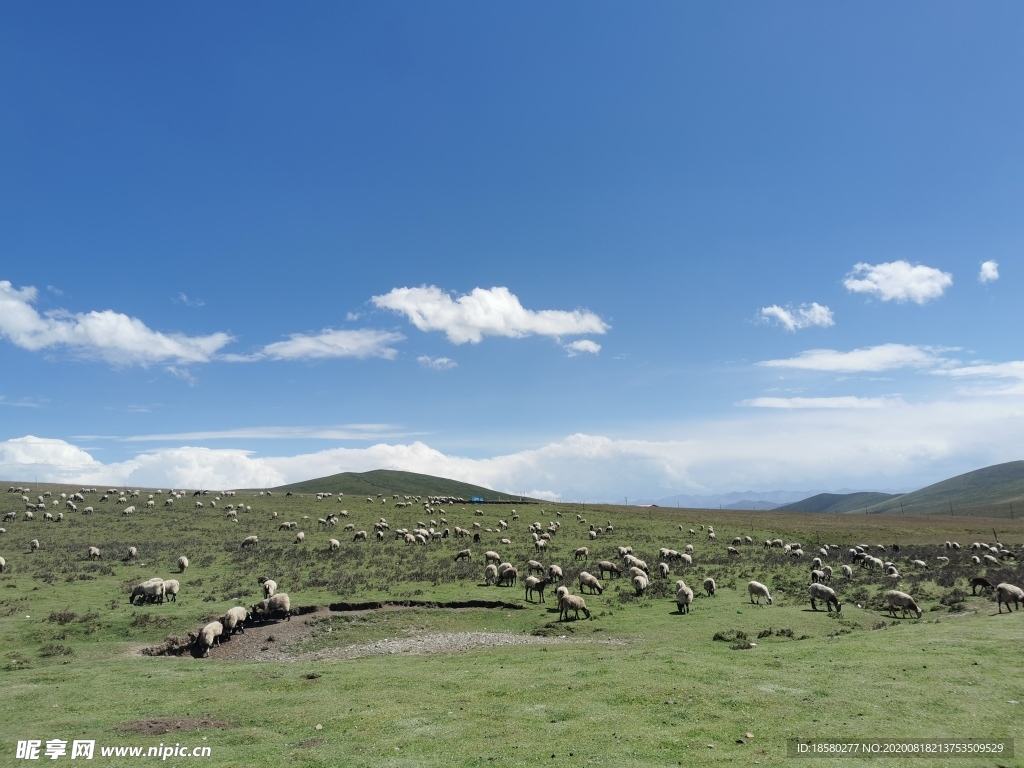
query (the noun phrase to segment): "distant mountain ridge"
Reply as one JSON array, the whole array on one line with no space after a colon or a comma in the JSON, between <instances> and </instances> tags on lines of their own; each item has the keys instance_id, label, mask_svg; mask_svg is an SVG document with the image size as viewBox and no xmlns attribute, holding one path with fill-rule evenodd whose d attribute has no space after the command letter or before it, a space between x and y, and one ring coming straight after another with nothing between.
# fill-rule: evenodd
<instances>
[{"instance_id":1,"label":"distant mountain ridge","mask_svg":"<svg viewBox=\"0 0 1024 768\"><path fill-rule=\"evenodd\" d=\"M392 470L375 470L361 473L347 472L285 485L270 489L274 492L315 494L321 492L341 493L359 496L374 496L378 494L455 496L468 500L477 497L490 501L507 501L512 500L537 501L526 497L511 495L483 487L454 480L416 473Z\"/></svg>"},{"instance_id":2,"label":"distant mountain ridge","mask_svg":"<svg viewBox=\"0 0 1024 768\"><path fill-rule=\"evenodd\" d=\"M873 506L898 497L898 495L875 492L855 492L843 494L825 493L815 495L803 500L785 505L786 511L830 513L862 512Z\"/></svg>"}]
</instances>

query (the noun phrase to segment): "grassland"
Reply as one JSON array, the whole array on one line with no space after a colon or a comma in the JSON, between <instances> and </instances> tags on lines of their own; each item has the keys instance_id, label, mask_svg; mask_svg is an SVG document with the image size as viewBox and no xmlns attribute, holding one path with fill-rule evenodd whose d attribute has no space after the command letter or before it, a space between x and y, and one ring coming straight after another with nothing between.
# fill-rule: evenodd
<instances>
[{"instance_id":1,"label":"grassland","mask_svg":"<svg viewBox=\"0 0 1024 768\"><path fill-rule=\"evenodd\" d=\"M1019 552L1024 533L1021 521L931 516L863 516L534 505L516 507L459 505L428 515L420 508L395 509L392 498L368 502L365 497L316 502L313 497L241 495L218 502L250 505L231 523L222 508L195 510L191 497L126 517L113 502L99 503L90 517L68 512L62 522L24 521L20 496L0 494L0 511L17 511L0 542L10 570L0 575L0 765L13 764L18 739L95 739L98 745L209 745L211 758L169 758L165 765L240 766L562 766L791 765L786 739L933 738L1007 739L1018 735L1024 696L1024 612L998 615L990 596L971 596L966 580L985 571L969 564L970 551L948 552L942 543L998 540ZM272 576L300 607L370 600L451 602L477 598L523 607L453 611L443 607L294 617L277 650L291 661L228 661L230 642L207 658L141 656L138 650L194 629L233 606L257 601L259 575ZM561 565L575 594L575 575L627 544L653 567L660 547L681 548L695 546L695 564L637 598L625 580L604 580L604 594L585 597L593 618L560 623L551 593L546 604L526 603L521 588L484 586L482 551L495 548L524 574L528 558ZM924 619L894 619L884 613L882 576L856 568L852 582L834 584L844 603L842 614L811 613L806 596L810 556L824 544L900 544L901 588L920 599ZM438 637L465 631L561 640L550 644L506 645L462 651L330 658L332 652L385 639ZM500 517L511 524L504 533L482 531L479 545L451 538L423 547L394 540L353 542L344 522L369 531L381 516L395 529L436 519L440 527L494 527ZM129 606L130 586L152 575L181 580L176 604ZM159 736L124 732L125 725L160 718L205 718L225 725ZM697 590L707 575L720 585L715 598L699 597L686 617L677 613L671 585L680 577ZM1024 759L1007 757L928 760L873 759L872 765L1021 766ZM526 527L533 521L562 523L546 554L538 558ZM801 542L808 553L801 561L761 548L761 541L775 537ZM744 587L750 578L768 583L776 600L771 607L750 605ZM1011 560L987 572L988 579L1024 584L1022 567ZM316 520L344 508L350 515L335 528L321 528ZM284 520L300 522L305 544L277 526ZM754 539L731 558L725 549L735 535ZM587 530L610 523L616 529L591 541ZM242 550L238 544L248 535L259 535L260 548ZM454 552L469 546L474 561L454 563ZM590 547L590 562L572 560L578 546ZM908 561L921 557L933 567L914 573ZM816 759L810 765L851 765L857 761ZM87 546L100 547L103 561L86 560ZM176 559L184 553L192 565L177 576ZM718 540L709 542L699 526L714 525ZM139 548L138 560L123 560L128 545ZM328 552L330 537L341 539L341 550ZM945 568L934 560L940 553L953 559ZM30 539L39 539L41 550L28 552Z\"/></svg>"}]
</instances>

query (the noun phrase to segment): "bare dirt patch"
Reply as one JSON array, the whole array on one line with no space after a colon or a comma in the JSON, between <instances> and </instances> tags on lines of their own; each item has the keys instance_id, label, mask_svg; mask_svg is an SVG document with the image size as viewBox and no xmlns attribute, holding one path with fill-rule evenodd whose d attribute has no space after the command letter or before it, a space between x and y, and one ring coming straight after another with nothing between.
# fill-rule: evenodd
<instances>
[{"instance_id":1,"label":"bare dirt patch","mask_svg":"<svg viewBox=\"0 0 1024 768\"><path fill-rule=\"evenodd\" d=\"M147 735L162 735L175 732L190 731L204 729L227 729L231 727L228 723L199 718L151 718L143 720L119 724L118 729L127 733Z\"/></svg>"}]
</instances>

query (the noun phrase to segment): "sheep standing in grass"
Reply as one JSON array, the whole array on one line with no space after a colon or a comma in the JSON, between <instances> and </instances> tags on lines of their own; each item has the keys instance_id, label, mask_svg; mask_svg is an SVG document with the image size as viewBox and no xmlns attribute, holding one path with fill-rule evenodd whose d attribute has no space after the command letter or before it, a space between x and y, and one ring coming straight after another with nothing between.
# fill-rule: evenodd
<instances>
[{"instance_id":1,"label":"sheep standing in grass","mask_svg":"<svg viewBox=\"0 0 1024 768\"><path fill-rule=\"evenodd\" d=\"M497 565L491 563L486 566L484 571L485 583L489 585L492 584L497 584L498 576Z\"/></svg>"},{"instance_id":2,"label":"sheep standing in grass","mask_svg":"<svg viewBox=\"0 0 1024 768\"><path fill-rule=\"evenodd\" d=\"M258 536L253 535L244 539L241 544L241 548L258 548L259 541Z\"/></svg>"},{"instance_id":3,"label":"sheep standing in grass","mask_svg":"<svg viewBox=\"0 0 1024 768\"><path fill-rule=\"evenodd\" d=\"M649 582L645 575L641 574L633 576L632 583L637 596L642 596L649 586Z\"/></svg>"},{"instance_id":4,"label":"sheep standing in grass","mask_svg":"<svg viewBox=\"0 0 1024 768\"><path fill-rule=\"evenodd\" d=\"M545 570L543 565L539 561L533 560L529 560L527 564L528 568L528 574L538 573L543 575Z\"/></svg>"},{"instance_id":5,"label":"sheep standing in grass","mask_svg":"<svg viewBox=\"0 0 1024 768\"><path fill-rule=\"evenodd\" d=\"M6 560L2 557L0 557L0 573L4 573L7 569L7 565Z\"/></svg>"},{"instance_id":6,"label":"sheep standing in grass","mask_svg":"<svg viewBox=\"0 0 1024 768\"><path fill-rule=\"evenodd\" d=\"M518 570L509 564L502 564L509 566L503 569L499 567L498 578L498 586L504 585L515 586L518 576Z\"/></svg>"},{"instance_id":7,"label":"sheep standing in grass","mask_svg":"<svg viewBox=\"0 0 1024 768\"><path fill-rule=\"evenodd\" d=\"M681 580L677 582L676 599L677 606L680 614L688 614L692 603L694 599L694 591Z\"/></svg>"},{"instance_id":8,"label":"sheep standing in grass","mask_svg":"<svg viewBox=\"0 0 1024 768\"><path fill-rule=\"evenodd\" d=\"M606 571L609 575L614 574L617 576L621 575L621 570L616 564L609 561L601 561L599 564L599 572L601 577L604 578Z\"/></svg>"},{"instance_id":9,"label":"sheep standing in grass","mask_svg":"<svg viewBox=\"0 0 1024 768\"><path fill-rule=\"evenodd\" d=\"M456 562L463 559L470 560L472 559L472 553L470 549L465 549L460 551L455 555L454 560Z\"/></svg>"},{"instance_id":10,"label":"sheep standing in grass","mask_svg":"<svg viewBox=\"0 0 1024 768\"><path fill-rule=\"evenodd\" d=\"M970 580L970 585L972 589L972 595L977 595L976 590L980 587L984 591L993 589L993 585L986 579L982 577L975 577Z\"/></svg>"},{"instance_id":11,"label":"sheep standing in grass","mask_svg":"<svg viewBox=\"0 0 1024 768\"><path fill-rule=\"evenodd\" d=\"M714 597L716 592L716 584L713 578L709 577L703 581L703 587L708 597Z\"/></svg>"},{"instance_id":12,"label":"sheep standing in grass","mask_svg":"<svg viewBox=\"0 0 1024 768\"><path fill-rule=\"evenodd\" d=\"M536 592L539 596L539 602L545 602L544 592L548 583L546 579L533 576L529 576L524 580L525 588L525 599L530 600L532 594Z\"/></svg>"},{"instance_id":13,"label":"sheep standing in grass","mask_svg":"<svg viewBox=\"0 0 1024 768\"><path fill-rule=\"evenodd\" d=\"M40 549L40 543L38 539L34 539L30 541L29 546L30 551L35 551Z\"/></svg>"},{"instance_id":14,"label":"sheep standing in grass","mask_svg":"<svg viewBox=\"0 0 1024 768\"><path fill-rule=\"evenodd\" d=\"M163 580L163 587L165 599L166 599L172 602L176 602L176 598L180 588L180 584L178 580Z\"/></svg>"},{"instance_id":15,"label":"sheep standing in grass","mask_svg":"<svg viewBox=\"0 0 1024 768\"><path fill-rule=\"evenodd\" d=\"M564 578L562 569L558 565L552 564L548 566L548 579L549 583L554 583L560 581Z\"/></svg>"},{"instance_id":16,"label":"sheep standing in grass","mask_svg":"<svg viewBox=\"0 0 1024 768\"><path fill-rule=\"evenodd\" d=\"M240 633L244 634L244 622L250 618L244 607L236 606L229 609L221 620L225 633L230 636L235 633Z\"/></svg>"},{"instance_id":17,"label":"sheep standing in grass","mask_svg":"<svg viewBox=\"0 0 1024 768\"><path fill-rule=\"evenodd\" d=\"M96 546L91 546L88 548L87 555L88 559L102 559L101 551Z\"/></svg>"},{"instance_id":18,"label":"sheep standing in grass","mask_svg":"<svg viewBox=\"0 0 1024 768\"><path fill-rule=\"evenodd\" d=\"M841 570L842 576L846 579L851 579L853 576L853 571L851 566L845 564L841 566Z\"/></svg>"},{"instance_id":19,"label":"sheep standing in grass","mask_svg":"<svg viewBox=\"0 0 1024 768\"><path fill-rule=\"evenodd\" d=\"M592 595L595 591L598 595L603 593L603 588L598 579L591 574L585 571L579 573L579 583L580 591L584 593L584 587L588 588Z\"/></svg>"},{"instance_id":20,"label":"sheep standing in grass","mask_svg":"<svg viewBox=\"0 0 1024 768\"><path fill-rule=\"evenodd\" d=\"M155 602L162 605L164 598L164 581L157 577L143 582L135 587L132 592L130 598L130 603L135 604L135 597L140 598L138 605L148 602Z\"/></svg>"},{"instance_id":21,"label":"sheep standing in grass","mask_svg":"<svg viewBox=\"0 0 1024 768\"><path fill-rule=\"evenodd\" d=\"M189 562L188 557L182 556L177 559L177 564L180 573L184 573L189 566Z\"/></svg>"},{"instance_id":22,"label":"sheep standing in grass","mask_svg":"<svg viewBox=\"0 0 1024 768\"><path fill-rule=\"evenodd\" d=\"M189 633L190 641L204 651L202 655L204 658L209 656L209 652L213 645L219 645L224 628L220 620L209 623L202 628L198 634Z\"/></svg>"},{"instance_id":23,"label":"sheep standing in grass","mask_svg":"<svg viewBox=\"0 0 1024 768\"><path fill-rule=\"evenodd\" d=\"M817 611L816 601L825 601L828 612L832 612L832 606L835 605L837 613L841 612L841 605L835 592L833 589L820 583L812 583L809 588L811 606L812 610Z\"/></svg>"},{"instance_id":24,"label":"sheep standing in grass","mask_svg":"<svg viewBox=\"0 0 1024 768\"><path fill-rule=\"evenodd\" d=\"M670 567L667 563L663 562L659 562L658 566L660 574L662 578L668 578L670 573Z\"/></svg>"},{"instance_id":25,"label":"sheep standing in grass","mask_svg":"<svg viewBox=\"0 0 1024 768\"><path fill-rule=\"evenodd\" d=\"M997 585L996 588L997 602L999 613L1001 613L1002 604L1006 604L1009 612L1013 610L1009 607L1012 600L1015 609L1019 611L1019 603L1024 601L1024 590L1010 583L1005 582Z\"/></svg>"},{"instance_id":26,"label":"sheep standing in grass","mask_svg":"<svg viewBox=\"0 0 1024 768\"><path fill-rule=\"evenodd\" d=\"M264 599L268 599L274 596L278 587L277 582L271 579L266 579L262 584Z\"/></svg>"},{"instance_id":27,"label":"sheep standing in grass","mask_svg":"<svg viewBox=\"0 0 1024 768\"><path fill-rule=\"evenodd\" d=\"M134 545L128 548L126 556L126 560L132 560L136 559L138 555L138 550Z\"/></svg>"},{"instance_id":28,"label":"sheep standing in grass","mask_svg":"<svg viewBox=\"0 0 1024 768\"><path fill-rule=\"evenodd\" d=\"M902 609L902 617L906 617L907 609L911 610L915 612L919 620L923 613L915 601L909 594L896 590L889 590L885 595L889 607L888 611L894 618L896 615L896 608Z\"/></svg>"},{"instance_id":29,"label":"sheep standing in grass","mask_svg":"<svg viewBox=\"0 0 1024 768\"><path fill-rule=\"evenodd\" d=\"M567 621L569 611L574 611L574 619L578 620L579 616L579 611L583 611L587 619L591 618L591 614L587 608L584 600L581 596L571 595L566 592L559 598L559 621Z\"/></svg>"},{"instance_id":30,"label":"sheep standing in grass","mask_svg":"<svg viewBox=\"0 0 1024 768\"><path fill-rule=\"evenodd\" d=\"M773 600L768 589L764 584L756 581L750 581L748 584L748 593L751 603L755 603L756 597L756 604L760 604L760 599L764 597L768 605L773 605Z\"/></svg>"}]
</instances>

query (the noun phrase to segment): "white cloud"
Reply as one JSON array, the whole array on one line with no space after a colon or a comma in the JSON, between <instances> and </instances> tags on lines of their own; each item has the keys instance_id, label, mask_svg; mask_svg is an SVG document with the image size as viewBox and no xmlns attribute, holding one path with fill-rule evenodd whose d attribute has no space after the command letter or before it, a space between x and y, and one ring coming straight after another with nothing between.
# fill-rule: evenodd
<instances>
[{"instance_id":1,"label":"white cloud","mask_svg":"<svg viewBox=\"0 0 1024 768\"><path fill-rule=\"evenodd\" d=\"M346 320L350 322L354 322L359 320L361 318L361 314L353 312L346 312Z\"/></svg>"},{"instance_id":2,"label":"white cloud","mask_svg":"<svg viewBox=\"0 0 1024 768\"><path fill-rule=\"evenodd\" d=\"M998 264L995 260L989 260L982 263L979 274L979 282L985 283L997 280L999 279Z\"/></svg>"},{"instance_id":3,"label":"white cloud","mask_svg":"<svg viewBox=\"0 0 1024 768\"><path fill-rule=\"evenodd\" d=\"M825 349L808 350L793 358L762 361L756 364L761 366L835 372L874 372L906 367L926 368L939 366L948 363L946 359L939 356L938 352L951 351L947 348L941 348L890 343L873 347L858 349L847 352Z\"/></svg>"},{"instance_id":4,"label":"white cloud","mask_svg":"<svg viewBox=\"0 0 1024 768\"><path fill-rule=\"evenodd\" d=\"M850 396L840 396L836 397L819 397L815 398L799 397L786 398L776 397L762 397L741 401L740 405L752 407L794 409L840 409L881 408L898 401L898 399L885 397L869 398Z\"/></svg>"},{"instance_id":5,"label":"white cloud","mask_svg":"<svg viewBox=\"0 0 1024 768\"><path fill-rule=\"evenodd\" d=\"M587 310L564 311L560 310L533 311L524 308L517 297L504 287L496 287L489 289L476 288L470 293L454 299L436 286L423 286L416 288L396 288L387 294L371 297L375 306L404 314L420 331L443 331L453 344L478 343L485 336L500 336L518 338L535 334L554 337L588 334L603 334L611 327L597 315Z\"/></svg>"},{"instance_id":6,"label":"white cloud","mask_svg":"<svg viewBox=\"0 0 1024 768\"><path fill-rule=\"evenodd\" d=\"M293 334L288 340L269 344L252 355L225 355L222 359L232 362L250 362L264 359L285 360L305 360L350 357L363 359L373 357L391 360L397 356L397 350L390 346L405 339L401 333L371 329L347 330L326 329L315 335Z\"/></svg>"},{"instance_id":7,"label":"white cloud","mask_svg":"<svg viewBox=\"0 0 1024 768\"><path fill-rule=\"evenodd\" d=\"M28 437L0 442L0 475L12 481L61 481L70 483L199 488L265 487L348 471L396 469L457 479L516 495L521 492L569 501L595 501L686 492L717 492L741 489L827 488L923 485L990 464L1017 459L1024 451L1024 397L1018 395L996 401L959 399L913 404L894 399L883 408L753 409L740 418L669 425L667 439L616 438L578 433L531 449L487 457L449 455L418 440L404 444L380 443L360 448L334 448L300 455L259 457L248 451L187 446L146 452L117 463L102 464L80 448L63 441Z\"/></svg>"},{"instance_id":8,"label":"white cloud","mask_svg":"<svg viewBox=\"0 0 1024 768\"><path fill-rule=\"evenodd\" d=\"M162 362L196 363L208 362L217 351L234 339L227 333L218 333L207 336L190 337L182 334L165 334L151 330L141 320L108 310L75 314L62 310L53 310L41 315L31 306L39 294L34 286L16 290L9 281L0 281L0 335L23 349L34 351L55 347L67 347L83 358L101 359L114 364L134 364L145 365Z\"/></svg>"},{"instance_id":9,"label":"white cloud","mask_svg":"<svg viewBox=\"0 0 1024 768\"><path fill-rule=\"evenodd\" d=\"M241 439L249 440L258 439L280 440L285 439L363 440L404 437L420 434L401 430L394 425L382 424L350 424L344 425L313 427L306 426L296 427L257 427L174 433L166 433L135 435L116 439L126 442L160 442ZM86 436L90 439L103 439L96 436Z\"/></svg>"},{"instance_id":10,"label":"white cloud","mask_svg":"<svg viewBox=\"0 0 1024 768\"><path fill-rule=\"evenodd\" d=\"M844 280L845 287L852 292L873 294L883 301L895 300L899 302L911 301L921 304L941 296L952 283L952 275L935 268L922 265L914 265L902 260L874 265L858 262Z\"/></svg>"},{"instance_id":11,"label":"white cloud","mask_svg":"<svg viewBox=\"0 0 1024 768\"><path fill-rule=\"evenodd\" d=\"M583 353L598 355L601 349L600 345L588 339L574 341L565 345L564 348L567 352L569 357L573 357Z\"/></svg>"},{"instance_id":12,"label":"white cloud","mask_svg":"<svg viewBox=\"0 0 1024 768\"><path fill-rule=\"evenodd\" d=\"M430 368L436 370L448 370L457 367L457 362L449 358L445 357L432 358L428 356L425 355L417 357L417 362L423 367Z\"/></svg>"},{"instance_id":13,"label":"white cloud","mask_svg":"<svg viewBox=\"0 0 1024 768\"><path fill-rule=\"evenodd\" d=\"M205 302L199 299L190 299L187 295L182 292L179 292L178 299L179 301L187 306L201 307L205 305Z\"/></svg>"},{"instance_id":14,"label":"white cloud","mask_svg":"<svg viewBox=\"0 0 1024 768\"><path fill-rule=\"evenodd\" d=\"M989 364L975 364L934 371L935 374L954 378L973 377L1000 378L1014 378L1024 380L1024 361L1012 361L1007 363Z\"/></svg>"},{"instance_id":15,"label":"white cloud","mask_svg":"<svg viewBox=\"0 0 1024 768\"><path fill-rule=\"evenodd\" d=\"M762 322L770 322L774 321L791 331L814 326L827 327L834 325L833 312L827 307L813 302L809 304L804 304L794 309L789 309L774 305L762 308L759 312L759 317Z\"/></svg>"}]
</instances>

